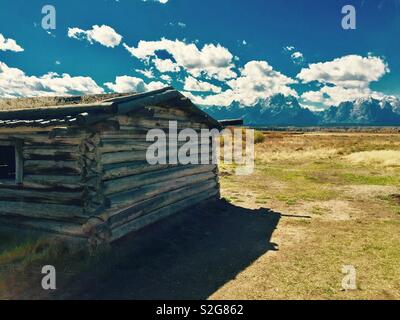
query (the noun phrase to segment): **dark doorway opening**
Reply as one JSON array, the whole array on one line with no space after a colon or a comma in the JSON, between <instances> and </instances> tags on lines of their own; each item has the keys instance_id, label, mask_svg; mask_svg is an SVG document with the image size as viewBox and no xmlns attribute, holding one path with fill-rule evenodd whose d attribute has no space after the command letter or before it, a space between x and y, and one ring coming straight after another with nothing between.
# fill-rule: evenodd
<instances>
[{"instance_id":1,"label":"dark doorway opening","mask_svg":"<svg viewBox=\"0 0 400 320\"><path fill-rule=\"evenodd\" d=\"M0 180L11 180L15 181L16 177L16 156L15 147L13 146L0 146Z\"/></svg>"}]
</instances>

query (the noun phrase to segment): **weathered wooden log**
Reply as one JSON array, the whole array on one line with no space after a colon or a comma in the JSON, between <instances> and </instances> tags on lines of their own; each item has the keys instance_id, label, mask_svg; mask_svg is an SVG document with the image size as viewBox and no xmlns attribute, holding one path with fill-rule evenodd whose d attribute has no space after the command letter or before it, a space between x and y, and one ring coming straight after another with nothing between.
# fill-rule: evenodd
<instances>
[{"instance_id":1,"label":"weathered wooden log","mask_svg":"<svg viewBox=\"0 0 400 320\"><path fill-rule=\"evenodd\" d=\"M148 184L164 181L173 181L173 180L181 177L188 176L198 173L207 172L214 170L215 165L189 165L191 166L179 167L171 168L156 172L152 172L118 179L111 180L104 182L104 193L108 195L132 189Z\"/></svg>"},{"instance_id":2,"label":"weathered wooden log","mask_svg":"<svg viewBox=\"0 0 400 320\"><path fill-rule=\"evenodd\" d=\"M41 203L29 203L29 205L23 202L1 201L0 215L18 215L35 218L42 218L65 219L73 221L85 221L88 217L84 215L83 210L80 206L66 205L53 204Z\"/></svg>"},{"instance_id":3,"label":"weathered wooden log","mask_svg":"<svg viewBox=\"0 0 400 320\"><path fill-rule=\"evenodd\" d=\"M147 156L146 151L132 151L109 153L103 154L101 157L101 161L103 165L116 164L125 162L140 161L149 161L149 165L151 163L158 162L159 159L165 159L165 163L172 162L168 159L178 159L179 152L179 146L175 152L167 150L160 152L157 156L151 155ZM201 163L201 159L209 159L213 154L208 150L205 151L199 150L199 152L197 155L197 162ZM159 164L166 164L164 163L156 163Z\"/></svg>"},{"instance_id":4,"label":"weathered wooden log","mask_svg":"<svg viewBox=\"0 0 400 320\"><path fill-rule=\"evenodd\" d=\"M81 239L86 241L87 235L83 232L82 227L82 222L76 223L71 222L73 221L62 221L46 219L36 218L32 218L13 216L0 216L0 225L2 225L20 228L31 230L31 229L54 233L59 235L63 235L71 237L75 239Z\"/></svg>"},{"instance_id":5,"label":"weathered wooden log","mask_svg":"<svg viewBox=\"0 0 400 320\"><path fill-rule=\"evenodd\" d=\"M52 203L57 204L74 204L79 205L82 199L82 192L60 192L48 190L43 191L30 189L20 189L0 188L0 200L17 201L24 201L28 208L30 202ZM1 202L0 204L0 211L1 209Z\"/></svg>"},{"instance_id":6,"label":"weathered wooden log","mask_svg":"<svg viewBox=\"0 0 400 320\"><path fill-rule=\"evenodd\" d=\"M103 170L104 172L101 178L105 181L124 177L155 171L173 167L178 165L150 165L145 161L135 161L133 162L127 162L115 164L108 165L104 165Z\"/></svg>"},{"instance_id":7,"label":"weathered wooden log","mask_svg":"<svg viewBox=\"0 0 400 320\"><path fill-rule=\"evenodd\" d=\"M131 151L135 151L146 152L147 150L154 142L150 141L145 141L141 142L129 140L116 140L111 142L107 141L106 143L103 142L99 148L99 149L103 154L115 152ZM177 147L179 148L184 145L190 147L194 146L201 150L207 148L208 144L203 144L196 142L191 142L190 144L186 145L187 141L178 141ZM164 145L168 150L168 141Z\"/></svg>"},{"instance_id":8,"label":"weathered wooden log","mask_svg":"<svg viewBox=\"0 0 400 320\"><path fill-rule=\"evenodd\" d=\"M79 176L63 176L41 175L26 175L24 178L23 184L25 187L32 188L45 189L50 187L59 188L72 189L74 190L82 188L81 177Z\"/></svg>"},{"instance_id":9,"label":"weathered wooden log","mask_svg":"<svg viewBox=\"0 0 400 320\"><path fill-rule=\"evenodd\" d=\"M112 229L112 235L109 241L114 241L126 235L131 232L136 231L148 225L165 218L179 211L187 208L206 200L217 196L217 192L214 188L213 190L204 192L193 197L191 197L175 203L164 208L159 209L138 219L129 222L125 224L119 226Z\"/></svg>"},{"instance_id":10,"label":"weathered wooden log","mask_svg":"<svg viewBox=\"0 0 400 320\"><path fill-rule=\"evenodd\" d=\"M110 227L116 227L127 223L130 221L138 218L156 210L167 206L185 199L191 198L192 197L203 192L208 191L215 189L216 191L216 184L215 180L211 180L199 183L192 186L187 186L162 194L156 196L151 198L146 199L129 207L124 210L112 215L108 220Z\"/></svg>"},{"instance_id":11,"label":"weathered wooden log","mask_svg":"<svg viewBox=\"0 0 400 320\"><path fill-rule=\"evenodd\" d=\"M101 162L105 165L109 164L113 164L132 161L142 161L146 160L146 155L144 152L132 151L128 151L124 152L119 152L103 154L101 157Z\"/></svg>"},{"instance_id":12,"label":"weathered wooden log","mask_svg":"<svg viewBox=\"0 0 400 320\"><path fill-rule=\"evenodd\" d=\"M121 130L130 130L130 129L139 127L148 130L148 131L154 129L160 129L164 131L167 134L170 127L169 126L169 121L161 120L155 123L142 121L139 123L133 123L129 125L123 126L122 124L120 127ZM205 129L209 128L205 125L197 124L192 124L188 123L178 122L176 127L178 131L180 131L189 128L195 130Z\"/></svg>"},{"instance_id":13,"label":"weathered wooden log","mask_svg":"<svg viewBox=\"0 0 400 320\"><path fill-rule=\"evenodd\" d=\"M147 185L128 191L120 193L114 194L108 197L111 208L119 208L134 204L135 202L139 202L145 199L153 197L159 194L167 193L167 192L181 188L189 185L194 187L195 184L209 180L215 179L215 175L212 171L195 175L188 176L176 179L175 181L160 182Z\"/></svg>"},{"instance_id":14,"label":"weathered wooden log","mask_svg":"<svg viewBox=\"0 0 400 320\"><path fill-rule=\"evenodd\" d=\"M44 133L24 134L18 134L14 132L14 133L6 135L0 133L0 141L9 140L13 141L14 140L24 142L25 146L29 145L48 146L54 146L61 145L59 146L68 145L78 145L84 136L76 135L78 136L58 136L51 138L48 133L42 134Z\"/></svg>"},{"instance_id":15,"label":"weathered wooden log","mask_svg":"<svg viewBox=\"0 0 400 320\"><path fill-rule=\"evenodd\" d=\"M204 128L208 128L207 124L197 121L192 120L194 119L183 117L177 117L171 116L169 120L166 116L169 113L165 113L164 118L160 117L143 117L123 116L119 116L118 119L121 129L126 128L134 127L153 128L169 128L170 122L176 123L178 128L190 128L195 129Z\"/></svg>"},{"instance_id":16,"label":"weathered wooden log","mask_svg":"<svg viewBox=\"0 0 400 320\"><path fill-rule=\"evenodd\" d=\"M81 174L82 170L81 166L79 166L78 162L74 161L65 161L43 160L26 160L24 163L24 173L29 175L30 174L46 174L77 175Z\"/></svg>"},{"instance_id":17,"label":"weathered wooden log","mask_svg":"<svg viewBox=\"0 0 400 320\"><path fill-rule=\"evenodd\" d=\"M155 128L143 128L125 127L121 127L119 131L109 131L101 132L100 135L103 142L105 139L109 139L128 140L135 141L137 140L146 141L146 138L148 131ZM158 129L162 129L164 132L167 139L169 138L169 128L167 127L165 128L156 128ZM192 129L200 136L202 132L198 129Z\"/></svg>"},{"instance_id":18,"label":"weathered wooden log","mask_svg":"<svg viewBox=\"0 0 400 320\"><path fill-rule=\"evenodd\" d=\"M24 147L23 154L24 159L31 160L61 160L59 161L75 160L79 159L80 156L77 151L73 151L65 150L65 151L54 149L56 150L48 149L33 149L35 148L25 149Z\"/></svg>"},{"instance_id":19,"label":"weathered wooden log","mask_svg":"<svg viewBox=\"0 0 400 320\"><path fill-rule=\"evenodd\" d=\"M129 140L114 140L116 141L108 142L103 142L99 148L99 151L104 154L105 153L119 152L126 151L131 151L136 150L140 151L147 150L150 144L149 142L145 142L141 143Z\"/></svg>"},{"instance_id":20,"label":"weathered wooden log","mask_svg":"<svg viewBox=\"0 0 400 320\"><path fill-rule=\"evenodd\" d=\"M56 152L68 152L73 153L78 151L78 145L73 145L75 146L69 145L68 146L62 145L48 145L34 144L30 144L28 145L24 145L24 152L29 153L35 153L35 152L39 154L50 155L54 154Z\"/></svg>"}]
</instances>

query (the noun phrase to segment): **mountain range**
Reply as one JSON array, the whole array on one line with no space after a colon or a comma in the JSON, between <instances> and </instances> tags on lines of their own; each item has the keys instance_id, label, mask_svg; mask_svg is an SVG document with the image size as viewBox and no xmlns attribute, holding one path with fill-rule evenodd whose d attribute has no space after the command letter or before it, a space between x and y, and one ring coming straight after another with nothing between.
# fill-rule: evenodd
<instances>
[{"instance_id":1,"label":"mountain range","mask_svg":"<svg viewBox=\"0 0 400 320\"><path fill-rule=\"evenodd\" d=\"M256 105L249 107L242 106L235 102L227 107L214 106L210 107L202 107L202 109L218 120L243 118L245 125L260 126L345 126L357 125L362 126L400 126L400 100L393 97L384 98L379 100L372 98L362 98L352 101L342 102L337 106L333 106L323 111L312 111L301 106L296 97L278 94L260 101Z\"/></svg>"}]
</instances>

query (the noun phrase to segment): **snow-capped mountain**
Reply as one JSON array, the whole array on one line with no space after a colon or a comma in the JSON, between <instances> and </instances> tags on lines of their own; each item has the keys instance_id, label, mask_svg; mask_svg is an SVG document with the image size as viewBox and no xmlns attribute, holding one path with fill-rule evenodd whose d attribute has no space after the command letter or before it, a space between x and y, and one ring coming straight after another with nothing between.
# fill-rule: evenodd
<instances>
[{"instance_id":1,"label":"snow-capped mountain","mask_svg":"<svg viewBox=\"0 0 400 320\"><path fill-rule=\"evenodd\" d=\"M393 112L400 114L400 99L396 97L392 96L389 96L384 98L383 97L382 101L389 103L392 107Z\"/></svg>"},{"instance_id":2,"label":"snow-capped mountain","mask_svg":"<svg viewBox=\"0 0 400 320\"><path fill-rule=\"evenodd\" d=\"M314 112L301 106L296 98L292 96L286 96L278 94L260 101L254 106L247 107L234 103L228 107L203 107L204 110L217 119L242 118L247 125L284 126L303 126L326 125L364 125L383 126L387 125L400 126L400 100L395 97L386 97L380 100L372 98L362 98L352 101L342 102L337 106L333 106L322 112Z\"/></svg>"},{"instance_id":3,"label":"snow-capped mountain","mask_svg":"<svg viewBox=\"0 0 400 320\"><path fill-rule=\"evenodd\" d=\"M364 125L400 125L400 114L395 113L393 105L385 99L379 100L372 98L361 98L354 101L342 102L337 106L333 106L321 113L321 118L320 122L321 124Z\"/></svg>"},{"instance_id":4,"label":"snow-capped mountain","mask_svg":"<svg viewBox=\"0 0 400 320\"><path fill-rule=\"evenodd\" d=\"M300 125L304 126L311 125L316 125L318 122L318 116L308 109L301 107L297 99L292 96L285 96L281 94L278 94L261 101L259 101L255 106L245 107L237 103L234 103L228 107L210 107L203 109L217 119L242 118L246 124L251 125L287 126L293 126Z\"/></svg>"}]
</instances>

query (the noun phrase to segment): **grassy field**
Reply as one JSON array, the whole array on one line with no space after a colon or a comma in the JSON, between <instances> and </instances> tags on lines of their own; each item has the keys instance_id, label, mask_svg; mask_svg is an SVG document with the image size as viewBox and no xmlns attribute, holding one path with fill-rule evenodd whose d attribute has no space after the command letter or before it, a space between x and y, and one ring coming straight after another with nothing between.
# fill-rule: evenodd
<instances>
[{"instance_id":1,"label":"grassy field","mask_svg":"<svg viewBox=\"0 0 400 320\"><path fill-rule=\"evenodd\" d=\"M106 297L143 298L158 294L157 298L266 299L400 299L400 135L371 133L316 133L265 132L257 134L255 174L248 176L236 176L232 166L220 166L222 195L229 203L222 214L209 213L205 215L181 217L173 227L151 227L146 236L138 235L134 247L128 238L123 261L118 263L117 269L104 269L101 275L92 276L92 282L77 278L74 297L104 297L104 291L111 294ZM0 231L0 298L49 297L39 290L40 276L39 266L48 263L55 264L59 270L76 275L101 263L86 258L87 254L71 256L68 249L32 235L20 236L14 232ZM357 273L357 290L342 291L342 265L353 265ZM93 285L100 278L104 286L95 290ZM68 292L69 286L61 281L58 286ZM116 276L123 280L124 286L119 286Z\"/></svg>"},{"instance_id":2,"label":"grassy field","mask_svg":"<svg viewBox=\"0 0 400 320\"><path fill-rule=\"evenodd\" d=\"M300 134L265 132L263 141L256 145L256 171L250 178L233 175L233 168L226 166L222 168L222 195L232 203L249 208L268 208L281 214L281 219L271 241L278 245L278 251L266 253L236 277L213 294L210 298L221 299L382 299L400 299L400 135L357 133L312 133ZM341 287L343 275L341 271L343 265L353 265L357 272L357 290L344 292Z\"/></svg>"}]
</instances>

